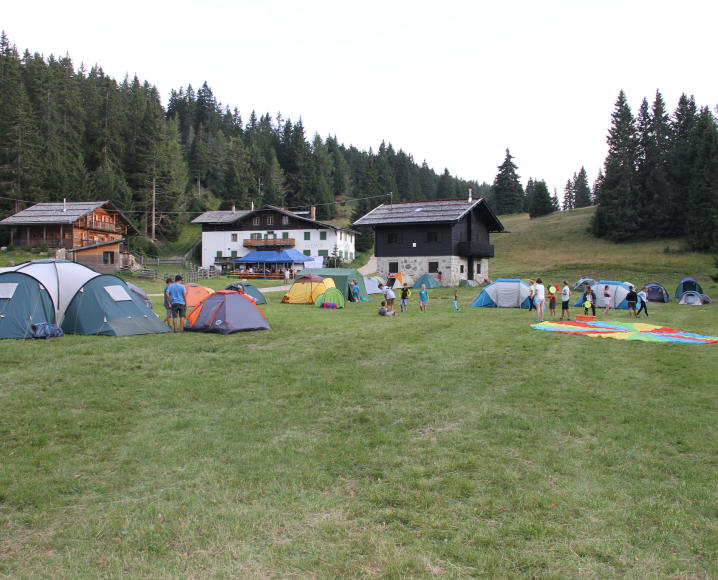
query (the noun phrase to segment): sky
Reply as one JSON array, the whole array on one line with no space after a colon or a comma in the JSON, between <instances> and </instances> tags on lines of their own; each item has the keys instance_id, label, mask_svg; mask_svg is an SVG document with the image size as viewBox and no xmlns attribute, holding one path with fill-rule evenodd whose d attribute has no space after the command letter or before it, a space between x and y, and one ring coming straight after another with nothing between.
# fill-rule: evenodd
<instances>
[{"instance_id":1,"label":"sky","mask_svg":"<svg viewBox=\"0 0 718 580\"><path fill-rule=\"evenodd\" d=\"M584 166L592 185L607 154L606 138L618 92L623 89L635 116L644 97L651 105L658 90L672 114L682 93L695 96L697 106L718 106L718 76L715 72L715 28L718 21L718 2L702 0L680 3L658 0L546 1L528 0L394 0L350 2L339 0L175 0L171 2L127 0L119 4L80 0L5 2L0 15L0 27L19 51L70 57L76 68L97 65L119 82L128 74L156 86L166 106L171 91L190 85L196 90L206 81L218 102L238 109L246 123L252 111L303 123L307 138L336 136L339 142L366 151L387 142L441 173L445 170L463 179L492 183L508 147L523 185L529 178L542 179L561 196L567 181Z\"/></svg>"}]
</instances>

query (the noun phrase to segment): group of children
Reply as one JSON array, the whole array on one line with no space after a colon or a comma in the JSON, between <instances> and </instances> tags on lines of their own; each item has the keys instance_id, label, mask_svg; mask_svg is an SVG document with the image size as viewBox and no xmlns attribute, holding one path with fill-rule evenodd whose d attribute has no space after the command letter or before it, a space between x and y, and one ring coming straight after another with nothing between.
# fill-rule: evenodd
<instances>
[{"instance_id":1,"label":"group of children","mask_svg":"<svg viewBox=\"0 0 718 580\"><path fill-rule=\"evenodd\" d=\"M381 303L378 314L382 316L392 316L400 314L394 310L394 302L396 298L396 294L391 287L379 283L379 288L383 294L385 299ZM411 295L411 290L405 282L400 290L400 313L408 312L408 300ZM419 306L420 310L426 314L429 300L429 294L425 284L422 284L419 293ZM457 290L454 290L453 305L455 311L459 311Z\"/></svg>"},{"instance_id":2,"label":"group of children","mask_svg":"<svg viewBox=\"0 0 718 580\"><path fill-rule=\"evenodd\" d=\"M544 308L546 297L546 288L543 284L541 278L531 279L529 286L529 310L536 309L537 317L537 322L543 322L544 316ZM629 286L629 291L626 297L630 317L638 318L642 310L648 318L647 303L647 288L645 287L636 292L633 286ZM581 302L584 307L584 315L588 315L590 310L594 317L596 313L596 294L589 284L586 284L582 295ZM560 320L571 320L570 313L570 301L571 291L567 280L563 280L563 285L560 291L562 310ZM549 285L548 290L549 309L552 320L556 314L556 302L558 290L557 286ZM604 285L603 296L605 304L604 315L608 314L611 308L611 289L609 285Z\"/></svg>"}]
</instances>

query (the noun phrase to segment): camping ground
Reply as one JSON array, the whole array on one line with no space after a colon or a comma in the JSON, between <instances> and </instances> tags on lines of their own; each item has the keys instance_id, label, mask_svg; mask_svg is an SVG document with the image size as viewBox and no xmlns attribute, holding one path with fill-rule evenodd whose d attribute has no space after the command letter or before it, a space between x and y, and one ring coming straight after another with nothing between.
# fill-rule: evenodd
<instances>
[{"instance_id":1,"label":"camping ground","mask_svg":"<svg viewBox=\"0 0 718 580\"><path fill-rule=\"evenodd\" d=\"M414 292L410 313L396 317L377 317L378 298L335 311L279 303L282 293L267 293L266 315L273 330L224 336L186 333L115 338L72 336L46 341L1 341L0 352L0 575L11 577L530 577L715 577L718 573L718 515L715 375L718 345L657 344L553 335L531 329L533 312L469 307L479 289L461 287L459 313L452 312L451 289L432 290L428 313L419 313ZM515 235L498 237L491 275L575 280L582 275L642 282L663 281L671 293L684 274L697 276L707 294L718 297L712 257L664 250L666 242L635 243L612 260L611 247L585 241L577 224L588 212L572 212L543 222L516 215L504 221ZM651 304L649 321L704 334L718 335L718 306L679 307L674 300L669 304ZM561 264L561 247L577 250ZM535 237L556 248L532 248Z\"/></svg>"}]
</instances>

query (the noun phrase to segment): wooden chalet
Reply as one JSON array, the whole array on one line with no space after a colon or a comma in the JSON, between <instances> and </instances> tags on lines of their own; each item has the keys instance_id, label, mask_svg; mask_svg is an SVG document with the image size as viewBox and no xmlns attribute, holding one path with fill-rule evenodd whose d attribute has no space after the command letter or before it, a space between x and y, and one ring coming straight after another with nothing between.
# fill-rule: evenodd
<instances>
[{"instance_id":1,"label":"wooden chalet","mask_svg":"<svg viewBox=\"0 0 718 580\"><path fill-rule=\"evenodd\" d=\"M397 272L404 272L415 278L427 273L437 277L440 271L443 285L458 285L461 280L474 280L480 283L488 280L488 261L494 254L494 247L489 242L490 233L503 231L504 227L483 198L469 199L450 199L381 204L355 222L353 226L372 226L375 230L375 253L378 273L385 276Z\"/></svg>"},{"instance_id":2,"label":"wooden chalet","mask_svg":"<svg viewBox=\"0 0 718 580\"><path fill-rule=\"evenodd\" d=\"M129 262L129 253L126 243L127 236L140 234L134 226L110 201L96 201L92 202L75 202L39 203L0 221L0 225L10 228L10 243L15 246L32 248L45 247L49 249L66 249L68 258L102 272L116 271Z\"/></svg>"}]
</instances>

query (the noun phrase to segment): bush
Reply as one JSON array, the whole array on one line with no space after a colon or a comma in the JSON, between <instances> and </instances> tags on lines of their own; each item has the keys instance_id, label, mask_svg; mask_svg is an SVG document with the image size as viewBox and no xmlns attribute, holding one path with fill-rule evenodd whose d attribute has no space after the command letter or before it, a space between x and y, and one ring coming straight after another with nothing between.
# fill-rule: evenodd
<instances>
[{"instance_id":1,"label":"bush","mask_svg":"<svg viewBox=\"0 0 718 580\"><path fill-rule=\"evenodd\" d=\"M130 238L129 243L130 250L144 256L151 257L158 257L159 253L158 247L148 238L138 236Z\"/></svg>"}]
</instances>

